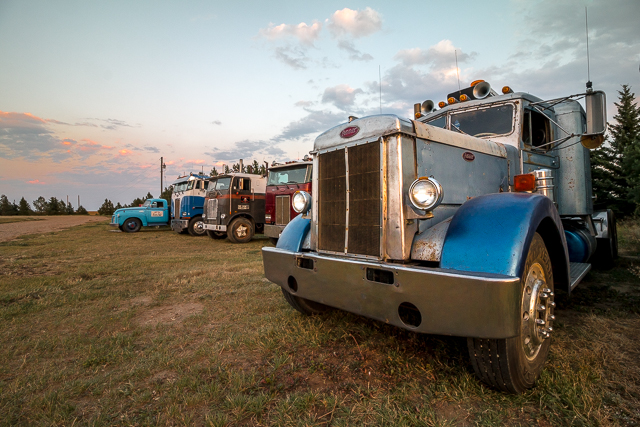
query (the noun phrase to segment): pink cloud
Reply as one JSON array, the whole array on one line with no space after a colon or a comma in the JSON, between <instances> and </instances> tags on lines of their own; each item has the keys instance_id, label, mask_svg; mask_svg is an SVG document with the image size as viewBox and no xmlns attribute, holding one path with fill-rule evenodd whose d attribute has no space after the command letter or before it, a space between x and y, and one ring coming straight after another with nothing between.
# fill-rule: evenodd
<instances>
[{"instance_id":1,"label":"pink cloud","mask_svg":"<svg viewBox=\"0 0 640 427\"><path fill-rule=\"evenodd\" d=\"M42 182L37 179L31 181L27 181L27 183L32 184L38 184L43 185L47 183L43 182Z\"/></svg>"}]
</instances>

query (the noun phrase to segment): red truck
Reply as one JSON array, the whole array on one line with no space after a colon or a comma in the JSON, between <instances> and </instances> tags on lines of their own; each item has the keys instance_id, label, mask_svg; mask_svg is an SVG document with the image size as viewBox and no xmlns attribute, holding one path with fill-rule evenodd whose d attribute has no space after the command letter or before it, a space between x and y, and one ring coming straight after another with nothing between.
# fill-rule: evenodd
<instances>
[{"instance_id":1,"label":"red truck","mask_svg":"<svg viewBox=\"0 0 640 427\"><path fill-rule=\"evenodd\" d=\"M311 194L312 168L313 160L304 160L302 161L292 161L281 164L272 165L268 171L268 177L266 193L265 213L265 223L264 234L270 238L271 242L275 244L286 225L299 214L292 207L292 199L294 194L298 191L304 191Z\"/></svg>"}]
</instances>

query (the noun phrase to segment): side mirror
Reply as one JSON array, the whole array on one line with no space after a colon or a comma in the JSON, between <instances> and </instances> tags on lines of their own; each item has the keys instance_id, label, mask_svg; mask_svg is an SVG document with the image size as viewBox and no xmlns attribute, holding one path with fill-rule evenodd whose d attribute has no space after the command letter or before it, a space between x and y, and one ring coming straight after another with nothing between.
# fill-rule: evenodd
<instances>
[{"instance_id":1,"label":"side mirror","mask_svg":"<svg viewBox=\"0 0 640 427\"><path fill-rule=\"evenodd\" d=\"M607 123L606 118L606 96L604 92L600 91L595 91L586 94L585 99L587 127L586 132L581 138L582 145L590 149L598 148L604 141L604 134L606 130Z\"/></svg>"}]
</instances>

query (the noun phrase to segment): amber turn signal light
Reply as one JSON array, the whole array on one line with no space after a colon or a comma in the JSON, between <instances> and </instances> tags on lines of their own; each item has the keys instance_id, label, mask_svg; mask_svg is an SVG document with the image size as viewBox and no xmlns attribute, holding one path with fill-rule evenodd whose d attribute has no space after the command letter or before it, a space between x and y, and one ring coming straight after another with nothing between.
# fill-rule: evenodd
<instances>
[{"instance_id":1,"label":"amber turn signal light","mask_svg":"<svg viewBox=\"0 0 640 427\"><path fill-rule=\"evenodd\" d=\"M440 101L438 105L440 107L438 108L443 108L447 105L444 101Z\"/></svg>"},{"instance_id":2,"label":"amber turn signal light","mask_svg":"<svg viewBox=\"0 0 640 427\"><path fill-rule=\"evenodd\" d=\"M535 180L535 176L532 174L523 174L514 176L514 188L516 192L520 192L533 191L536 189Z\"/></svg>"}]
</instances>

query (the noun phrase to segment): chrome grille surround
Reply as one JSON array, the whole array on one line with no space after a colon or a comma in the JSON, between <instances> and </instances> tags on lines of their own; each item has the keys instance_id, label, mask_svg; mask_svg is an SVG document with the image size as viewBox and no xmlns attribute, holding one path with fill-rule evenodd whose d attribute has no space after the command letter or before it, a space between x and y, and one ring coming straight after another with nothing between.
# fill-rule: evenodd
<instances>
[{"instance_id":1,"label":"chrome grille surround","mask_svg":"<svg viewBox=\"0 0 640 427\"><path fill-rule=\"evenodd\" d=\"M174 200L174 219L178 219L181 217L180 208L180 200L179 198Z\"/></svg>"}]
</instances>

